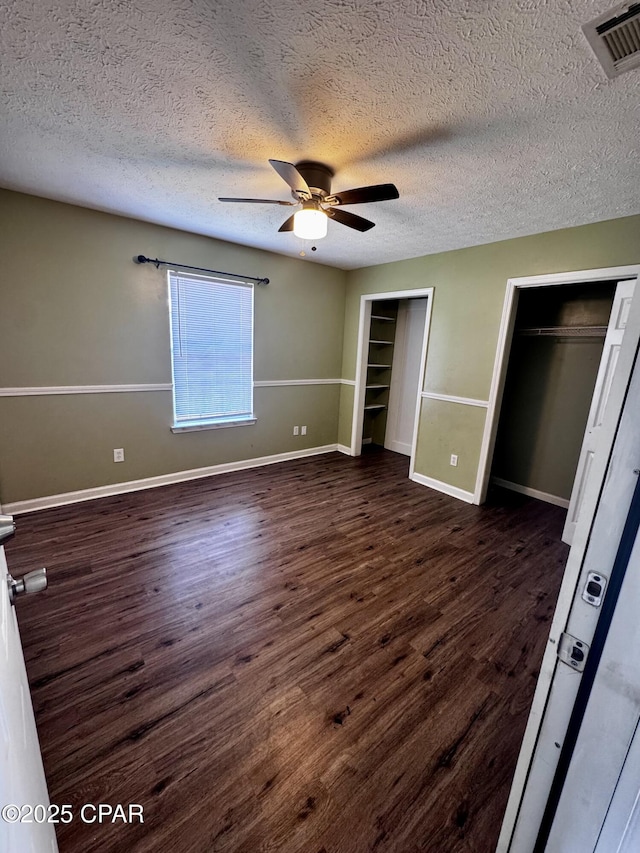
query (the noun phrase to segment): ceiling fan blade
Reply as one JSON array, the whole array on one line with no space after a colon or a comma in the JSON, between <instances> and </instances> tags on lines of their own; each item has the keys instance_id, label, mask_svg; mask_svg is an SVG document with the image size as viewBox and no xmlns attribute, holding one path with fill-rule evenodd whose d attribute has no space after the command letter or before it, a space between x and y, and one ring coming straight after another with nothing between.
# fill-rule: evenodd
<instances>
[{"instance_id":1,"label":"ceiling fan blade","mask_svg":"<svg viewBox=\"0 0 640 853\"><path fill-rule=\"evenodd\" d=\"M395 199L399 198L399 192L394 184L387 183L348 190L333 194L324 201L330 203L336 203L340 205L375 202Z\"/></svg>"},{"instance_id":2,"label":"ceiling fan blade","mask_svg":"<svg viewBox=\"0 0 640 853\"><path fill-rule=\"evenodd\" d=\"M274 204L279 205L292 206L298 203L294 202L278 200L262 199L238 198L219 197L217 201L223 202L246 203Z\"/></svg>"},{"instance_id":3,"label":"ceiling fan blade","mask_svg":"<svg viewBox=\"0 0 640 853\"><path fill-rule=\"evenodd\" d=\"M289 232L293 231L294 225L294 218L295 214L287 219L281 226L278 230L280 232Z\"/></svg>"},{"instance_id":4,"label":"ceiling fan blade","mask_svg":"<svg viewBox=\"0 0 640 853\"><path fill-rule=\"evenodd\" d=\"M374 227L375 223L354 214L334 208L330 208L325 211L329 217L342 224L355 229L361 232L367 231Z\"/></svg>"},{"instance_id":5,"label":"ceiling fan blade","mask_svg":"<svg viewBox=\"0 0 640 853\"><path fill-rule=\"evenodd\" d=\"M304 193L311 199L311 192L307 183L295 166L292 164L282 161L271 159L268 161L274 169L280 176L290 187L295 192Z\"/></svg>"}]
</instances>

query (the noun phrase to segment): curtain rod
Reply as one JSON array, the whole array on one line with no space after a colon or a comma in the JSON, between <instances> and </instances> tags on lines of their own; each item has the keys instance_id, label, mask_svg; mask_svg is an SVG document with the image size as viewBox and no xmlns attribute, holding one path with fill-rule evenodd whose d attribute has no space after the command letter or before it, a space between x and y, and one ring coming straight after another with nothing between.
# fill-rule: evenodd
<instances>
[{"instance_id":1,"label":"curtain rod","mask_svg":"<svg viewBox=\"0 0 640 853\"><path fill-rule=\"evenodd\" d=\"M174 267L179 267L184 269L210 273L223 276L228 276L247 281L254 281L259 285L265 285L269 284L269 278L263 278L248 276L244 276L233 273L224 272L215 270L171 262L165 260L153 259L147 257L143 255L139 255L134 258L134 262L139 264L150 263L154 264L158 269L160 265Z\"/></svg>"}]
</instances>

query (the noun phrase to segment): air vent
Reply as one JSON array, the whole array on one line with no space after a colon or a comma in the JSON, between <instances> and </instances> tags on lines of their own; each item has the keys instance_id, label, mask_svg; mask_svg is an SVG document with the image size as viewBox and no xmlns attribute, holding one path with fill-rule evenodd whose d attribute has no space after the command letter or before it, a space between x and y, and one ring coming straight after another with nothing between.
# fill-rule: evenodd
<instances>
[{"instance_id":1,"label":"air vent","mask_svg":"<svg viewBox=\"0 0 640 853\"><path fill-rule=\"evenodd\" d=\"M640 2L631 5L623 4L583 26L583 32L609 78L613 78L632 69L640 66Z\"/></svg>"}]
</instances>

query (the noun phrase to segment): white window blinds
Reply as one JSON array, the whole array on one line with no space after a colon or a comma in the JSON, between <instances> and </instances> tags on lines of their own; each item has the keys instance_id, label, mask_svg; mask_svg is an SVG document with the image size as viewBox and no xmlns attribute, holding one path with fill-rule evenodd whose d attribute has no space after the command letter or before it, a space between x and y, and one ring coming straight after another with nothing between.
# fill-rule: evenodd
<instances>
[{"instance_id":1,"label":"white window blinds","mask_svg":"<svg viewBox=\"0 0 640 853\"><path fill-rule=\"evenodd\" d=\"M169 271L170 306L175 426L214 424L224 425L253 418L253 285L223 281L213 278Z\"/></svg>"}]
</instances>

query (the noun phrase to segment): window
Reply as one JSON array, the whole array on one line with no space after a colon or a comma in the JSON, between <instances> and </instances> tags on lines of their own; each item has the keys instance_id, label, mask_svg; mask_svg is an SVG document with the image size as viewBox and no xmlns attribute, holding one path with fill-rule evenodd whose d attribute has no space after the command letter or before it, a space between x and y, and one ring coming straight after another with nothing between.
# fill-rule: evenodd
<instances>
[{"instance_id":1,"label":"window","mask_svg":"<svg viewBox=\"0 0 640 853\"><path fill-rule=\"evenodd\" d=\"M232 426L256 422L253 412L253 286L209 277L169 271L170 310L174 408L174 431Z\"/></svg>"}]
</instances>

